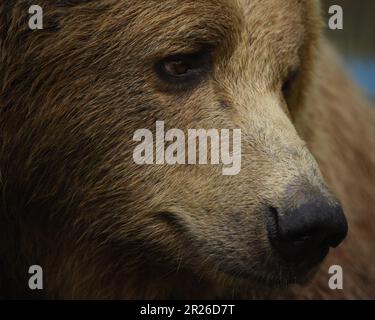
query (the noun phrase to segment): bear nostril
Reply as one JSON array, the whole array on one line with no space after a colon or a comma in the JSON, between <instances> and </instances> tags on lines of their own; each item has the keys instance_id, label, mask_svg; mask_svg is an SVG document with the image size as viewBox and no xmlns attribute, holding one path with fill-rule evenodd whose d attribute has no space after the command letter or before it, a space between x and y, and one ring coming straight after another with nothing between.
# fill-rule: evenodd
<instances>
[{"instance_id":1,"label":"bear nostril","mask_svg":"<svg viewBox=\"0 0 375 320\"><path fill-rule=\"evenodd\" d=\"M301 206L294 210L286 212L282 215L276 208L270 208L270 213L267 225L270 242L276 252L282 259L292 263L305 263L310 261L314 263L320 262L328 252L330 247L337 247L345 238L348 230L348 226L341 207L337 205L332 207L328 203L322 202L310 202Z\"/></svg>"}]
</instances>

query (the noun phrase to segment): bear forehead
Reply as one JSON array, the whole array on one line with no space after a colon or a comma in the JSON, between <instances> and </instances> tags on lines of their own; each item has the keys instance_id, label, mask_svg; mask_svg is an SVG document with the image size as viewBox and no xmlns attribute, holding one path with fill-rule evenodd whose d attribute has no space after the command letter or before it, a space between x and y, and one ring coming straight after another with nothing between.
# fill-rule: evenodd
<instances>
[{"instance_id":1,"label":"bear forehead","mask_svg":"<svg viewBox=\"0 0 375 320\"><path fill-rule=\"evenodd\" d=\"M306 40L306 30L312 30L317 28L309 28L310 16L314 16L318 5L318 1L294 0L154 0L136 0L122 1L116 0L80 1L70 0L52 1L46 0L46 24L52 21L59 26L56 30L55 37L69 38L71 43L76 36L82 44L85 39L95 40L89 46L93 48L103 40L111 47L122 44L129 51L133 46L136 53L141 51L144 58L154 58L159 55L196 51L202 44L210 44L221 47L229 54L239 41L245 42L248 47L258 52L264 51L283 52L295 52Z\"/></svg>"},{"instance_id":2,"label":"bear forehead","mask_svg":"<svg viewBox=\"0 0 375 320\"><path fill-rule=\"evenodd\" d=\"M139 48L143 48L144 57L150 56L193 51L203 44L209 44L222 46L229 52L230 48L234 48L239 40L244 40L257 51L266 46L275 52L282 51L294 52L302 45L306 38L306 30L309 22L306 17L313 14L317 5L304 0L161 0L109 1L112 5L108 5L108 1L103 0L100 5L106 3L108 10L100 26L100 30L108 29L115 33L121 33L124 29L123 38L128 43L132 43ZM100 7L99 2L90 3L90 5Z\"/></svg>"}]
</instances>

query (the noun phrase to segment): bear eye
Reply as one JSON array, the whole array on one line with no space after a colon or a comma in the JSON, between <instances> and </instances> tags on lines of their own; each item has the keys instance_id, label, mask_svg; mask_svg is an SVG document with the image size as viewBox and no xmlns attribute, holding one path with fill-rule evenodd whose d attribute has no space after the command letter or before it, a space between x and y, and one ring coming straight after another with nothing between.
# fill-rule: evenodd
<instances>
[{"instance_id":1,"label":"bear eye","mask_svg":"<svg viewBox=\"0 0 375 320\"><path fill-rule=\"evenodd\" d=\"M170 84L171 85L187 85L197 83L210 72L212 65L212 56L210 50L205 49L191 54L181 54L167 57L163 59L156 64L156 72L161 80Z\"/></svg>"},{"instance_id":2,"label":"bear eye","mask_svg":"<svg viewBox=\"0 0 375 320\"><path fill-rule=\"evenodd\" d=\"M282 88L282 92L285 99L288 99L291 95L293 87L294 84L299 74L299 69L295 69L295 70L290 71L287 76L283 83Z\"/></svg>"},{"instance_id":3,"label":"bear eye","mask_svg":"<svg viewBox=\"0 0 375 320\"><path fill-rule=\"evenodd\" d=\"M180 60L181 61L175 60L177 61L173 61L165 62L163 65L164 71L170 76L178 77L185 76L190 72L192 71L192 67L188 63L184 63L184 61Z\"/></svg>"}]
</instances>

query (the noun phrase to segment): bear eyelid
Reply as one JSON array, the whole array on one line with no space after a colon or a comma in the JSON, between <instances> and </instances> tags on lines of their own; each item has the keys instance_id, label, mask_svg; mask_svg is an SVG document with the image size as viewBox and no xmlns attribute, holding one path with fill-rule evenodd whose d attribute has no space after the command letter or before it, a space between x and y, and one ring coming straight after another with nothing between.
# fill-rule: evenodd
<instances>
[{"instance_id":1,"label":"bear eyelid","mask_svg":"<svg viewBox=\"0 0 375 320\"><path fill-rule=\"evenodd\" d=\"M192 53L184 53L171 55L161 59L155 65L155 71L159 79L161 80L169 86L175 87L181 89L181 90L186 89L192 85L197 84L212 70L213 62L212 47L205 47Z\"/></svg>"}]
</instances>

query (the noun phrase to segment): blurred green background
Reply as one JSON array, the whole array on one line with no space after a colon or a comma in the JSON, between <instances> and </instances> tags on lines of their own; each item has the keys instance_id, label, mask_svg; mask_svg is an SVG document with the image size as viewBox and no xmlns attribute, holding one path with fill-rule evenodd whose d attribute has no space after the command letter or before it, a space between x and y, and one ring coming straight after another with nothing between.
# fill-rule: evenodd
<instances>
[{"instance_id":1,"label":"blurred green background","mask_svg":"<svg viewBox=\"0 0 375 320\"><path fill-rule=\"evenodd\" d=\"M368 95L375 99L375 0L322 0L323 5L323 9L325 13L327 22L326 33L333 43L339 50L343 56L348 66L350 72L364 88ZM328 25L329 15L328 10L331 5L338 5L342 6L344 14L344 30L329 30Z\"/></svg>"}]
</instances>

